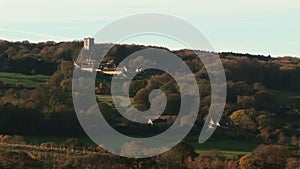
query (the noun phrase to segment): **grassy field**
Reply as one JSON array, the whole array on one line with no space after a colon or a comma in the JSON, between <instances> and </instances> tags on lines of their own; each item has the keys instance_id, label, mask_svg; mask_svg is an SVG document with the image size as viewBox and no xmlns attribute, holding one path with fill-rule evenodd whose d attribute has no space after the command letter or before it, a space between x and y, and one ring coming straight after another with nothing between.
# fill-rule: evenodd
<instances>
[{"instance_id":1,"label":"grassy field","mask_svg":"<svg viewBox=\"0 0 300 169\"><path fill-rule=\"evenodd\" d=\"M18 87L21 85L25 88L29 89L33 89L34 88L38 85L45 82L49 81L49 76L43 75L26 75L18 73L14 73L0 72L0 81L2 81L4 83L9 85L9 87Z\"/></svg>"},{"instance_id":2,"label":"grassy field","mask_svg":"<svg viewBox=\"0 0 300 169\"><path fill-rule=\"evenodd\" d=\"M213 150L217 150L223 153L224 153L225 156L229 156L241 154L247 154L253 151L258 145L256 145L256 144L244 141L230 140L216 140L212 141L208 141L202 144L192 142L191 144L195 147L197 153L198 153L201 155L206 154Z\"/></svg>"},{"instance_id":3,"label":"grassy field","mask_svg":"<svg viewBox=\"0 0 300 169\"><path fill-rule=\"evenodd\" d=\"M113 101L111 96L109 95L96 95L97 101L100 102L105 103L110 106L113 106Z\"/></svg>"},{"instance_id":4,"label":"grassy field","mask_svg":"<svg viewBox=\"0 0 300 169\"><path fill-rule=\"evenodd\" d=\"M100 102L105 103L110 106L111 106L115 105L113 103L112 97L109 95L96 95L97 101ZM130 105L127 105L125 102L121 101L123 100L122 98L124 97L120 96L119 95L120 100L119 104L123 107L126 107Z\"/></svg>"}]
</instances>

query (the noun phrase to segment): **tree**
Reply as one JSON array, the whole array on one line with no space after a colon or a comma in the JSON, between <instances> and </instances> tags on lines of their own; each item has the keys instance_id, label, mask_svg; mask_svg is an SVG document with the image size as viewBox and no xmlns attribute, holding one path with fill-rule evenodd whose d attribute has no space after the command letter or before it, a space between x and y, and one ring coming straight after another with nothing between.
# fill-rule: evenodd
<instances>
[{"instance_id":1,"label":"tree","mask_svg":"<svg viewBox=\"0 0 300 169\"><path fill-rule=\"evenodd\" d=\"M170 150L158 156L157 155L156 161L158 164L159 165L163 167L161 168L186 168L186 164L188 157L195 158L197 154L195 152L194 148L190 145L184 142L181 142Z\"/></svg>"},{"instance_id":2,"label":"tree","mask_svg":"<svg viewBox=\"0 0 300 169\"><path fill-rule=\"evenodd\" d=\"M150 108L150 104L148 99L150 92L150 90L148 89L142 88L144 89L140 89L137 93L133 100L133 104L135 108L141 111L148 110Z\"/></svg>"},{"instance_id":3,"label":"tree","mask_svg":"<svg viewBox=\"0 0 300 169\"><path fill-rule=\"evenodd\" d=\"M237 100L237 105L241 107L242 108L251 108L253 107L255 102L255 98L252 96L242 96L238 95Z\"/></svg>"},{"instance_id":4,"label":"tree","mask_svg":"<svg viewBox=\"0 0 300 169\"><path fill-rule=\"evenodd\" d=\"M291 137L291 145L295 146L299 146L300 145L300 141L295 135Z\"/></svg>"},{"instance_id":5,"label":"tree","mask_svg":"<svg viewBox=\"0 0 300 169\"><path fill-rule=\"evenodd\" d=\"M129 97L134 97L140 89L145 88L147 84L147 81L145 80L134 80L130 82L129 83ZM126 90L125 92L127 92Z\"/></svg>"},{"instance_id":6,"label":"tree","mask_svg":"<svg viewBox=\"0 0 300 169\"><path fill-rule=\"evenodd\" d=\"M255 158L252 154L248 154L246 155L245 155L240 159L239 164L241 169L262 169L263 167L263 159L259 159Z\"/></svg>"},{"instance_id":7,"label":"tree","mask_svg":"<svg viewBox=\"0 0 300 169\"><path fill-rule=\"evenodd\" d=\"M170 80L170 81L161 86L160 89L166 93L166 94L173 93L173 94L175 93L179 93L179 89L175 80Z\"/></svg>"},{"instance_id":8,"label":"tree","mask_svg":"<svg viewBox=\"0 0 300 169\"><path fill-rule=\"evenodd\" d=\"M282 132L280 132L278 136L278 144L283 145L286 143L286 137L284 133Z\"/></svg>"},{"instance_id":9,"label":"tree","mask_svg":"<svg viewBox=\"0 0 300 169\"><path fill-rule=\"evenodd\" d=\"M79 139L75 138L70 138L66 140L62 143L62 146L67 148L70 149L79 149L83 147L84 145Z\"/></svg>"},{"instance_id":10,"label":"tree","mask_svg":"<svg viewBox=\"0 0 300 169\"><path fill-rule=\"evenodd\" d=\"M213 150L208 153L207 154L196 157L190 166L193 166L190 168L202 169L206 168L213 169L224 169L226 168L225 157L222 153L217 150Z\"/></svg>"},{"instance_id":11,"label":"tree","mask_svg":"<svg viewBox=\"0 0 300 169\"><path fill-rule=\"evenodd\" d=\"M248 139L250 135L257 131L257 125L255 120L254 119L256 113L255 109L241 109L243 110L238 110L234 112L230 115L230 119L233 121L234 125L238 126L241 129L239 134L243 135Z\"/></svg>"},{"instance_id":12,"label":"tree","mask_svg":"<svg viewBox=\"0 0 300 169\"><path fill-rule=\"evenodd\" d=\"M11 46L4 52L9 56L15 56L17 52L15 48L12 46Z\"/></svg>"},{"instance_id":13,"label":"tree","mask_svg":"<svg viewBox=\"0 0 300 169\"><path fill-rule=\"evenodd\" d=\"M286 147L282 146L274 145L262 145L258 147L252 152L253 153L244 156L240 159L240 163L241 169L253 169L257 168L258 169L263 168L267 169L271 168L284 169L286 165L286 162L290 155Z\"/></svg>"},{"instance_id":14,"label":"tree","mask_svg":"<svg viewBox=\"0 0 300 169\"><path fill-rule=\"evenodd\" d=\"M295 169L299 168L300 165L299 160L300 159L294 158L288 158L287 161L286 168L284 169Z\"/></svg>"},{"instance_id":15,"label":"tree","mask_svg":"<svg viewBox=\"0 0 300 169\"><path fill-rule=\"evenodd\" d=\"M32 157L28 154L24 152L10 152L6 151L8 152L1 152L0 155L0 168L11 169L22 169L26 168L37 169L43 168L43 166L38 160L31 158Z\"/></svg>"},{"instance_id":16,"label":"tree","mask_svg":"<svg viewBox=\"0 0 300 169\"><path fill-rule=\"evenodd\" d=\"M44 84L40 84L42 85L37 86L32 92L26 104L26 107L32 109L42 110L49 105L49 86Z\"/></svg>"},{"instance_id":17,"label":"tree","mask_svg":"<svg viewBox=\"0 0 300 169\"><path fill-rule=\"evenodd\" d=\"M260 92L256 92L255 97L255 107L258 111L259 110L276 111L278 108L279 107L277 101L272 95L272 94L266 91L258 91Z\"/></svg>"},{"instance_id":18,"label":"tree","mask_svg":"<svg viewBox=\"0 0 300 169\"><path fill-rule=\"evenodd\" d=\"M272 141L271 137L275 134L274 133L272 129L268 127L262 129L260 129L260 133L257 135L266 143L271 143Z\"/></svg>"},{"instance_id":19,"label":"tree","mask_svg":"<svg viewBox=\"0 0 300 169\"><path fill-rule=\"evenodd\" d=\"M64 61L59 65L59 66L57 71L51 76L50 81L48 93L49 95L49 100L48 104L52 111L58 112L66 110L72 110L73 106L71 95L72 79L72 75L74 66L72 62Z\"/></svg>"},{"instance_id":20,"label":"tree","mask_svg":"<svg viewBox=\"0 0 300 169\"><path fill-rule=\"evenodd\" d=\"M236 82L236 83L232 81L228 81L227 84L228 92L227 90L228 96L227 94L227 99L229 102L230 103L236 103L238 95L239 96L251 96L253 94L253 90L251 86L246 82L244 81L240 81Z\"/></svg>"},{"instance_id":21,"label":"tree","mask_svg":"<svg viewBox=\"0 0 300 169\"><path fill-rule=\"evenodd\" d=\"M63 51L60 56L61 59L65 61L72 61L72 52L69 48L68 50Z\"/></svg>"},{"instance_id":22,"label":"tree","mask_svg":"<svg viewBox=\"0 0 300 169\"><path fill-rule=\"evenodd\" d=\"M147 149L147 146L137 141L131 141L133 142L126 143L123 145L122 145L120 154L123 156L125 156L136 157L146 155L144 154L146 147Z\"/></svg>"},{"instance_id":23,"label":"tree","mask_svg":"<svg viewBox=\"0 0 300 169\"><path fill-rule=\"evenodd\" d=\"M253 84L253 89L256 91L265 91L266 89L266 87L261 84L262 83L257 82Z\"/></svg>"},{"instance_id":24,"label":"tree","mask_svg":"<svg viewBox=\"0 0 300 169\"><path fill-rule=\"evenodd\" d=\"M167 94L167 103L165 111L166 114L171 115L175 115L179 112L181 104L181 95L176 93L171 93L173 94Z\"/></svg>"},{"instance_id":25,"label":"tree","mask_svg":"<svg viewBox=\"0 0 300 169\"><path fill-rule=\"evenodd\" d=\"M171 80L172 80L171 76L166 73L165 73L161 75L157 75L151 76L151 77L148 81L147 88L151 90L156 89L158 89L165 84Z\"/></svg>"},{"instance_id":26,"label":"tree","mask_svg":"<svg viewBox=\"0 0 300 169\"><path fill-rule=\"evenodd\" d=\"M260 111L260 113L256 118L257 123L258 121L258 129L262 129L268 127L273 127L272 122L272 120L275 120L273 116L270 112L266 111Z\"/></svg>"}]
</instances>

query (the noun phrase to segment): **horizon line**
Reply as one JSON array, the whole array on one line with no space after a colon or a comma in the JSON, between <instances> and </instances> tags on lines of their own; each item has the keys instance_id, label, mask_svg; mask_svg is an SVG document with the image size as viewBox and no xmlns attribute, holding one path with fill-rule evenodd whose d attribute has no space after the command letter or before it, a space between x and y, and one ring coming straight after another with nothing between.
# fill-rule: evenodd
<instances>
[{"instance_id":1,"label":"horizon line","mask_svg":"<svg viewBox=\"0 0 300 169\"><path fill-rule=\"evenodd\" d=\"M221 50L207 51L199 49L180 48L172 49L170 48L165 46L161 46L150 44L140 44L130 43L132 44L126 43L121 43L113 45L134 45L139 46L156 47L163 48L167 49L171 51L189 50L205 52L217 53L219 54L224 53L228 53L244 55L248 55L259 56L275 58L289 57L296 58L300 58L300 56L292 55L277 55L275 56L271 54L255 53L248 52L242 51L225 50ZM54 42L55 44L71 42L82 42L85 40L83 40L84 38L80 40L79 39L67 40L54 40L50 39L45 41L31 41L27 39L21 40L13 40L1 39L0 37L0 41L6 41L11 43L15 43L19 42L21 43L25 41L27 41L32 44L44 43L49 42ZM112 44L114 43L106 42L104 43L96 43L99 44ZM91 37L84 37L87 38L93 38Z\"/></svg>"}]
</instances>

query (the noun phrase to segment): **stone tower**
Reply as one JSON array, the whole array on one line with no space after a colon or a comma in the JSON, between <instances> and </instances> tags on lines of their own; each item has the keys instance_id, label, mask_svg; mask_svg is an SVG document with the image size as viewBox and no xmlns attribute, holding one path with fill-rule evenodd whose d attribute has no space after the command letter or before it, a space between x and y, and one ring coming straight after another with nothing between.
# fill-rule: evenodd
<instances>
[{"instance_id":1,"label":"stone tower","mask_svg":"<svg viewBox=\"0 0 300 169\"><path fill-rule=\"evenodd\" d=\"M93 48L94 44L94 38L84 38L84 49L87 50L91 50L89 49Z\"/></svg>"}]
</instances>

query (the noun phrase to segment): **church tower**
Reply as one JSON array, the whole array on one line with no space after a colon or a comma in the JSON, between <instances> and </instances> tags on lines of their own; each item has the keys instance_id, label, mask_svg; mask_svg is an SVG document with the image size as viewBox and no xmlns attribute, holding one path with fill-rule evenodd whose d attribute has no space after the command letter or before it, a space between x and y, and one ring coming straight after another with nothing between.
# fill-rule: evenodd
<instances>
[{"instance_id":1,"label":"church tower","mask_svg":"<svg viewBox=\"0 0 300 169\"><path fill-rule=\"evenodd\" d=\"M94 44L94 38L84 38L84 49L87 50L91 50L89 49L93 48Z\"/></svg>"}]
</instances>

